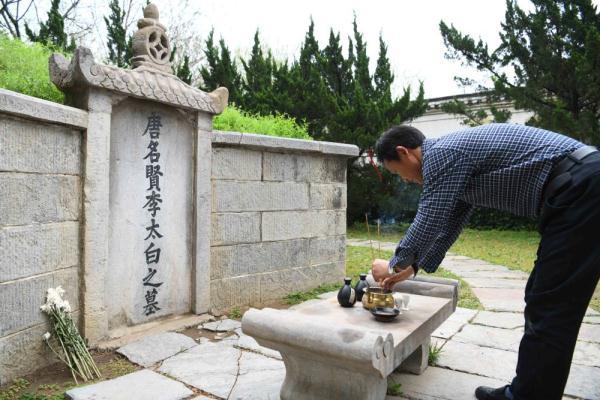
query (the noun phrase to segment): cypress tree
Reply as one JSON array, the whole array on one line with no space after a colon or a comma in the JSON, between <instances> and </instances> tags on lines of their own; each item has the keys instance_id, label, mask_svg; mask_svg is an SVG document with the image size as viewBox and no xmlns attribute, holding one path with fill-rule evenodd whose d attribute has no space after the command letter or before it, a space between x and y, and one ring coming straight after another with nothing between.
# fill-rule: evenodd
<instances>
[{"instance_id":1,"label":"cypress tree","mask_svg":"<svg viewBox=\"0 0 600 400\"><path fill-rule=\"evenodd\" d=\"M221 77L217 74L220 63L220 59L218 51L214 44L214 29L212 29L205 41L205 48L203 49L207 66L201 66L200 73L202 80L201 90L211 91L217 88L221 83Z\"/></svg>"},{"instance_id":2,"label":"cypress tree","mask_svg":"<svg viewBox=\"0 0 600 400\"><path fill-rule=\"evenodd\" d=\"M323 49L323 68L325 77L328 85L332 93L339 98L342 98L347 91L346 85L348 84L347 80L348 66L344 58L339 33L335 35L332 28L330 32L328 45Z\"/></svg>"},{"instance_id":3,"label":"cypress tree","mask_svg":"<svg viewBox=\"0 0 600 400\"><path fill-rule=\"evenodd\" d=\"M294 93L298 86L298 82L300 79L296 69L290 68L287 60L285 61L274 64L273 73L273 105L274 111L291 116L296 117L299 122L303 122L303 120L299 113L296 112L297 97Z\"/></svg>"},{"instance_id":4,"label":"cypress tree","mask_svg":"<svg viewBox=\"0 0 600 400\"><path fill-rule=\"evenodd\" d=\"M375 96L379 103L390 105L392 101L391 90L391 86L394 80L394 76L392 72L389 60L387 56L387 47L380 33L379 40L379 53L375 72L373 77L375 86Z\"/></svg>"},{"instance_id":5,"label":"cypress tree","mask_svg":"<svg viewBox=\"0 0 600 400\"><path fill-rule=\"evenodd\" d=\"M31 42L37 42L53 46L66 51L71 52L75 50L75 43L73 38L69 41L68 36L64 29L64 18L59 11L60 4L60 0L52 0L50 9L48 13L46 22L41 23L39 31L36 35L26 23L25 26L26 33Z\"/></svg>"},{"instance_id":6,"label":"cypress tree","mask_svg":"<svg viewBox=\"0 0 600 400\"><path fill-rule=\"evenodd\" d=\"M192 76L189 65L189 57L186 53L182 57L177 57L178 50L177 44L174 44L171 53L169 61L172 63L174 73L179 79L188 84L191 84ZM178 59L176 62L176 56Z\"/></svg>"},{"instance_id":7,"label":"cypress tree","mask_svg":"<svg viewBox=\"0 0 600 400\"><path fill-rule=\"evenodd\" d=\"M255 113L266 115L273 113L273 97L272 86L273 82L272 77L274 63L270 50L265 57L261 46L258 28L254 36L254 42L249 61L241 60L245 75L242 85L243 91L241 106L248 111Z\"/></svg>"},{"instance_id":8,"label":"cypress tree","mask_svg":"<svg viewBox=\"0 0 600 400\"><path fill-rule=\"evenodd\" d=\"M218 87L223 86L227 88L229 92L229 103L239 104L241 97L241 76L237 68L235 60L231 56L230 51L226 45L225 41L221 38L219 42L219 49L214 45L214 28L206 39L204 51L207 65L201 67L200 72L202 80L201 89L208 91L212 91Z\"/></svg>"},{"instance_id":9,"label":"cypress tree","mask_svg":"<svg viewBox=\"0 0 600 400\"><path fill-rule=\"evenodd\" d=\"M104 20L107 28L107 34L108 40L107 44L109 52L109 61L119 67L126 67L130 65L130 60L132 56L132 37L127 38L125 24L125 11L121 9L118 0L110 0L109 7L111 12L108 18L104 16Z\"/></svg>"},{"instance_id":10,"label":"cypress tree","mask_svg":"<svg viewBox=\"0 0 600 400\"><path fill-rule=\"evenodd\" d=\"M235 103L241 100L241 84L242 80L234 58L232 58L230 51L226 45L224 40L222 37L219 42L220 52L220 73L222 77L223 84L221 84L229 89L229 98L231 102Z\"/></svg>"},{"instance_id":11,"label":"cypress tree","mask_svg":"<svg viewBox=\"0 0 600 400\"><path fill-rule=\"evenodd\" d=\"M447 58L456 59L487 73L494 77L490 85L495 93L512 99L516 108L530 110L535 113L529 124L565 133L590 144L600 144L600 68L600 15L591 0L532 0L533 6L529 12L521 9L515 0L507 0L505 19L501 25L500 44L497 49L490 49L487 44L460 32L453 26L440 21L440 30L447 48Z\"/></svg>"},{"instance_id":12,"label":"cypress tree","mask_svg":"<svg viewBox=\"0 0 600 400\"><path fill-rule=\"evenodd\" d=\"M177 77L187 84L191 84L192 78L192 77L189 65L189 57L187 54L183 56L183 60L180 63L176 68L176 73Z\"/></svg>"},{"instance_id":13,"label":"cypress tree","mask_svg":"<svg viewBox=\"0 0 600 400\"><path fill-rule=\"evenodd\" d=\"M358 84L360 89L362 92L365 99L370 100L373 95L373 87L369 69L369 58L367 55L367 44L364 42L362 34L358 30L356 14L353 21L353 31L355 44L354 46L356 53L354 62L355 70L355 80Z\"/></svg>"}]
</instances>

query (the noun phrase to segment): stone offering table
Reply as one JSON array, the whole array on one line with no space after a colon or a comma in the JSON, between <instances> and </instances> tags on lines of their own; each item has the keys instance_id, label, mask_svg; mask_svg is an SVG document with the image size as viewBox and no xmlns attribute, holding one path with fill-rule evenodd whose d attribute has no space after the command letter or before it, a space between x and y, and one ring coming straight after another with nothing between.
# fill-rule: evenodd
<instances>
[{"instance_id":1,"label":"stone offering table","mask_svg":"<svg viewBox=\"0 0 600 400\"><path fill-rule=\"evenodd\" d=\"M417 374L422 373L427 366L430 335L454 312L453 299L433 297L411 294L409 308L392 322L384 323L376 321L370 312L357 303L353 308L341 308L335 297L324 300L312 300L290 310L252 309L246 312L242 320L242 332L255 338L260 345L280 351L286 368L286 376L280 394L283 400L305 400L350 398L360 400L382 400L386 396L388 375L398 368Z\"/></svg>"}]
</instances>

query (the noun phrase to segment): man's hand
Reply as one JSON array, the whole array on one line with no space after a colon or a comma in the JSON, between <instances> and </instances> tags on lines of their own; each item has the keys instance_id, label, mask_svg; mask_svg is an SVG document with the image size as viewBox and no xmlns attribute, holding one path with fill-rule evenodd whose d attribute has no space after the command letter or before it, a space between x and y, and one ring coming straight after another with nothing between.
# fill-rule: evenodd
<instances>
[{"instance_id":1,"label":"man's hand","mask_svg":"<svg viewBox=\"0 0 600 400\"><path fill-rule=\"evenodd\" d=\"M378 282L380 283L380 286L386 290L392 290L393 286L397 283L408 279L413 276L415 272L412 266L409 267L397 273L390 275Z\"/></svg>"},{"instance_id":2,"label":"man's hand","mask_svg":"<svg viewBox=\"0 0 600 400\"><path fill-rule=\"evenodd\" d=\"M379 259L375 259L372 264L372 275L375 281L379 282L386 278L390 276L389 271L389 263L387 260Z\"/></svg>"}]
</instances>

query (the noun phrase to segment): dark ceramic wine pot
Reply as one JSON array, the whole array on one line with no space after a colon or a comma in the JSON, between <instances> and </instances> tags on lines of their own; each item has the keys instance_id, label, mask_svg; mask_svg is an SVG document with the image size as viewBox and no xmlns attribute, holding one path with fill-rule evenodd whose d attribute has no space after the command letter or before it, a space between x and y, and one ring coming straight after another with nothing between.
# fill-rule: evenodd
<instances>
[{"instance_id":1,"label":"dark ceramic wine pot","mask_svg":"<svg viewBox=\"0 0 600 400\"><path fill-rule=\"evenodd\" d=\"M343 307L353 307L356 301L356 295L355 291L351 286L351 278L346 277L344 280L344 285L339 291L337 297L339 304Z\"/></svg>"},{"instance_id":2,"label":"dark ceramic wine pot","mask_svg":"<svg viewBox=\"0 0 600 400\"><path fill-rule=\"evenodd\" d=\"M356 285L355 285L354 289L356 293L356 299L359 303L362 299L363 295L368 287L368 283L366 280L367 274L361 272L360 277L360 278Z\"/></svg>"}]
</instances>

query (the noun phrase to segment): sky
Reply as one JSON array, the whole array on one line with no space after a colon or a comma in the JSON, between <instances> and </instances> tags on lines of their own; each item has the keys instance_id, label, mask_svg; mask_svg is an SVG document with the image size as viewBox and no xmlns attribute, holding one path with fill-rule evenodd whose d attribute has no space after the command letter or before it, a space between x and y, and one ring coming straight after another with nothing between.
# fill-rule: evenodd
<instances>
[{"instance_id":1,"label":"sky","mask_svg":"<svg viewBox=\"0 0 600 400\"><path fill-rule=\"evenodd\" d=\"M277 59L292 59L297 57L311 18L314 20L316 37L321 47L326 46L331 28L343 38L344 51L347 52L347 37L352 34L353 14L357 16L358 27L367 43L372 73L378 56L378 38L381 33L388 46L388 54L396 80L392 89L395 95L400 95L404 87L410 86L415 94L421 81L424 85L426 98L432 98L465 93L471 90L459 87L454 80L455 76L468 76L489 85L488 78L472 68L462 66L459 61L445 59L444 55L446 50L439 29L440 20L455 25L460 31L482 39L493 49L499 44L499 33L505 10L505 0L302 0L298 1L252 0L155 0L161 14L161 21L170 29L182 29L193 32L193 42L201 43L214 27L216 39L223 37L234 54L246 56L251 51L255 30L259 29L263 46L270 48ZM84 40L84 44L96 52L106 54L104 15L108 15L108 1L90 0L81 0L83 11L80 18L93 18L95 22L94 33ZM526 9L531 6L528 0L518 0L519 4ZM40 6L37 13L45 19L44 6Z\"/></svg>"}]
</instances>

